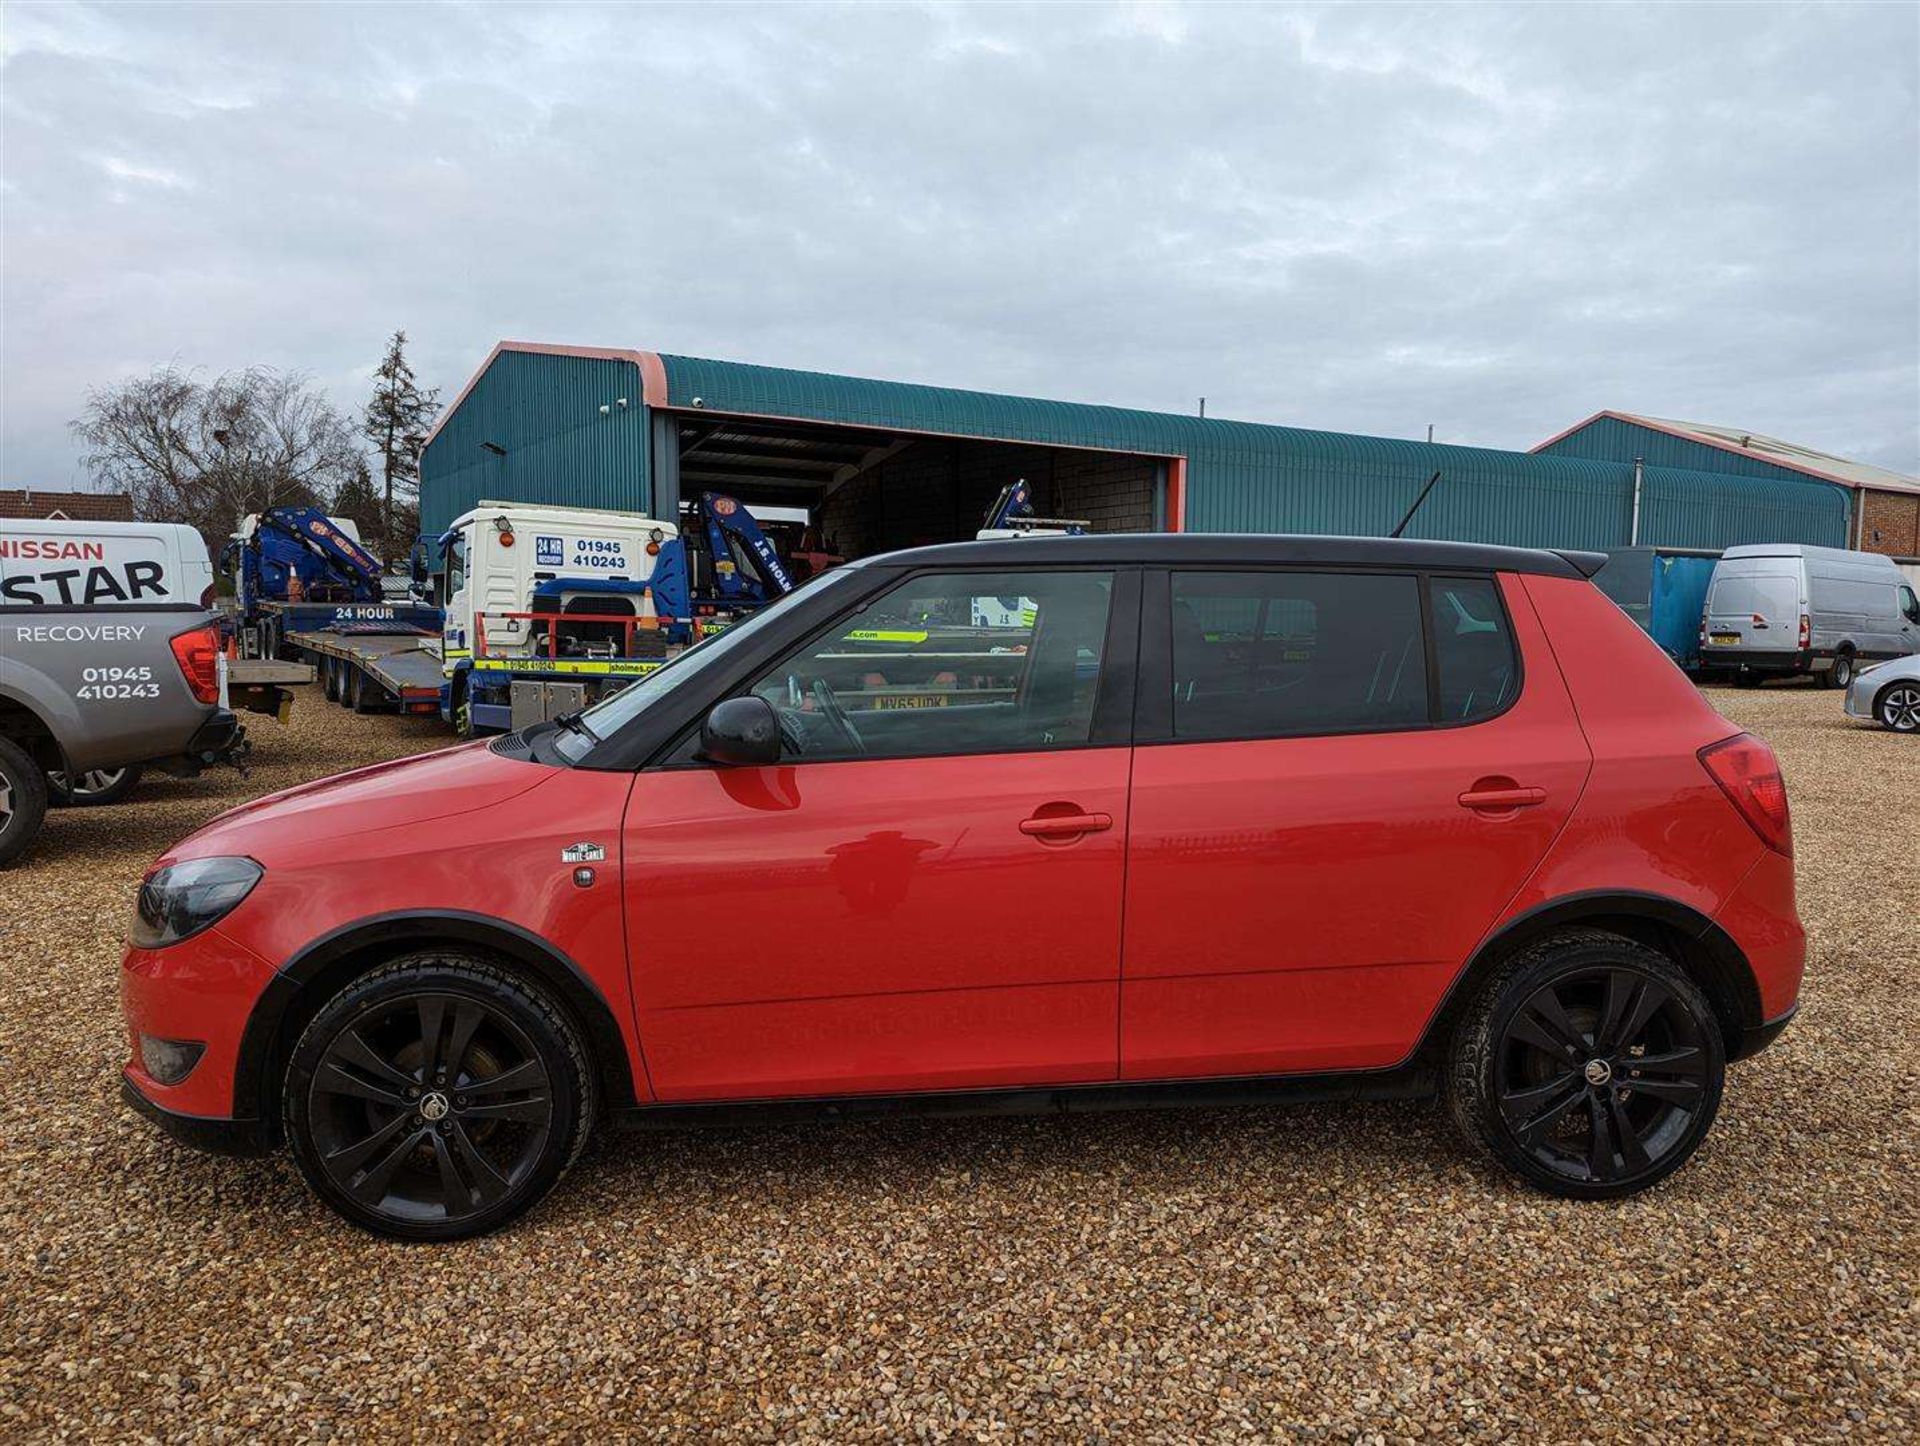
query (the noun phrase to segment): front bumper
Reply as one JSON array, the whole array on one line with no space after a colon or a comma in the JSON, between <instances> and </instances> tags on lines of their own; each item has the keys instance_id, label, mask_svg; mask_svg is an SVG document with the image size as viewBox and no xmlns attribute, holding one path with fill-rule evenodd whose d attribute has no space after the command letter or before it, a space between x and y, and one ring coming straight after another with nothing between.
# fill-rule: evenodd
<instances>
[{"instance_id":1,"label":"front bumper","mask_svg":"<svg viewBox=\"0 0 1920 1446\"><path fill-rule=\"evenodd\" d=\"M209 1153L233 1156L255 1156L269 1153L274 1143L264 1121L198 1116L170 1110L148 1098L129 1070L122 1078L121 1091L124 1102L160 1126L162 1130L179 1142Z\"/></svg>"},{"instance_id":2,"label":"front bumper","mask_svg":"<svg viewBox=\"0 0 1920 1446\"><path fill-rule=\"evenodd\" d=\"M219 1122L258 1114L256 1102L238 1099L239 1060L247 1023L258 1000L277 975L270 963L222 934L217 925L178 943L152 950L129 947L122 958L121 999L128 1051L125 1078L147 1103L171 1118ZM204 1044L202 1056L186 1075L169 1086L146 1073L138 1044L140 1035ZM189 1138L195 1127L183 1126L178 1137Z\"/></svg>"}]
</instances>

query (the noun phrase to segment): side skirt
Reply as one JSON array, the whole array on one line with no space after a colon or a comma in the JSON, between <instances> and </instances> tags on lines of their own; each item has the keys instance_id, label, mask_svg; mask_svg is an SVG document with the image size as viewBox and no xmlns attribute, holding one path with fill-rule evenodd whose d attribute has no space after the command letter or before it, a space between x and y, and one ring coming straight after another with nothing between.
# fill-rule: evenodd
<instances>
[{"instance_id":1,"label":"side skirt","mask_svg":"<svg viewBox=\"0 0 1920 1446\"><path fill-rule=\"evenodd\" d=\"M633 1106L615 1114L614 1123L623 1130L672 1130L708 1127L737 1127L901 1117L1035 1115L1265 1104L1314 1103L1369 1099L1418 1099L1436 1095L1439 1082L1430 1067L1409 1066L1386 1071L1305 1076L1257 1077L981 1091L957 1091L902 1095L842 1096Z\"/></svg>"}]
</instances>

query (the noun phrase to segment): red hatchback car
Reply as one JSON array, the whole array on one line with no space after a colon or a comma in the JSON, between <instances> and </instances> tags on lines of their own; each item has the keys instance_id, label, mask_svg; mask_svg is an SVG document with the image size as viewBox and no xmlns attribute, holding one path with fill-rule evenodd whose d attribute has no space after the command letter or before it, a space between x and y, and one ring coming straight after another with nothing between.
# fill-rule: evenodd
<instances>
[{"instance_id":1,"label":"red hatchback car","mask_svg":"<svg viewBox=\"0 0 1920 1446\"><path fill-rule=\"evenodd\" d=\"M1568 1197L1618 1197L1657 1182L1688 1159L1715 1117L1726 1063L1768 1043L1793 1013L1802 971L1786 794L1771 750L1717 714L1630 620L1588 582L1601 556L1372 539L1149 535L1033 538L917 549L838 569L586 712L497 739L326 779L236 809L174 848L144 881L123 974L128 1100L187 1142L240 1153L287 1144L317 1193L352 1222L400 1236L449 1239L500 1226L549 1192L598 1122L672 1127L754 1113L1077 1109L1309 1096L1442 1093L1466 1137L1531 1184Z\"/></svg>"}]
</instances>

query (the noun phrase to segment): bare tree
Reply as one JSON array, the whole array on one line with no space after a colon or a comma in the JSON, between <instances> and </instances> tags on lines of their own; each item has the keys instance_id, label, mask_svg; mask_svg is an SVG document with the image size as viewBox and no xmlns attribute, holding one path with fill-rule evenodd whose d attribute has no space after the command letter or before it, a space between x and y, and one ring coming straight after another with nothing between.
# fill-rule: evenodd
<instances>
[{"instance_id":1,"label":"bare tree","mask_svg":"<svg viewBox=\"0 0 1920 1446\"><path fill-rule=\"evenodd\" d=\"M139 518L190 523L214 542L229 533L246 514L276 505L321 503L352 476L359 461L355 439L344 418L305 376L259 367L223 374L205 383L171 365L143 377L89 393L83 415L70 425L87 450L85 461L99 483L131 494Z\"/></svg>"},{"instance_id":2,"label":"bare tree","mask_svg":"<svg viewBox=\"0 0 1920 1446\"><path fill-rule=\"evenodd\" d=\"M404 330L395 330L375 377L377 387L364 412L363 433L379 457L383 486L381 531L386 555L391 558L411 540L397 535L405 514L416 516L420 456L439 405L437 389L420 389L403 351L407 340Z\"/></svg>"}]
</instances>

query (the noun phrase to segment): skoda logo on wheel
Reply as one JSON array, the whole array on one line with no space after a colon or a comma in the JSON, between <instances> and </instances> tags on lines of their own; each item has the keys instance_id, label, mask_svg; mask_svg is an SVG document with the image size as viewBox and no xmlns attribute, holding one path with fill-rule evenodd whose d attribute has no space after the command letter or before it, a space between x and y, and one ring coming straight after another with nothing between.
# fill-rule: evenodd
<instances>
[{"instance_id":1,"label":"skoda logo on wheel","mask_svg":"<svg viewBox=\"0 0 1920 1446\"><path fill-rule=\"evenodd\" d=\"M1612 1068L1606 1060L1596 1058L1588 1061L1584 1069L1584 1077L1591 1086L1599 1087L1608 1084L1612 1077Z\"/></svg>"},{"instance_id":2,"label":"skoda logo on wheel","mask_svg":"<svg viewBox=\"0 0 1920 1446\"><path fill-rule=\"evenodd\" d=\"M429 1121L436 1122L445 1118L450 1110L449 1101L444 1094L436 1091L429 1093L422 1098L419 1107L422 1117Z\"/></svg>"}]
</instances>

